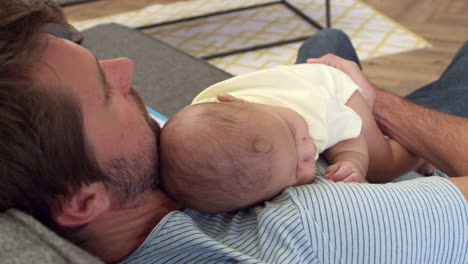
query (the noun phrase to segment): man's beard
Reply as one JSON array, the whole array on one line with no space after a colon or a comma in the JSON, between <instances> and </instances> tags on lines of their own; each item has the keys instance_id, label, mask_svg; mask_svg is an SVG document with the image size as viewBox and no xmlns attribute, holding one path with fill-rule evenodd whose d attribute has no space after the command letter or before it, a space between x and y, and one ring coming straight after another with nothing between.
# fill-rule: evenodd
<instances>
[{"instance_id":1,"label":"man's beard","mask_svg":"<svg viewBox=\"0 0 468 264\"><path fill-rule=\"evenodd\" d=\"M121 156L105 162L103 171L107 176L113 189L117 191L117 196L122 204L135 199L142 193L159 188L159 159L157 150L159 143L160 126L149 114L142 99L134 89L130 88L129 94L131 95L150 129L151 137L153 141L142 147L138 154L133 155L129 157L123 157Z\"/></svg>"}]
</instances>

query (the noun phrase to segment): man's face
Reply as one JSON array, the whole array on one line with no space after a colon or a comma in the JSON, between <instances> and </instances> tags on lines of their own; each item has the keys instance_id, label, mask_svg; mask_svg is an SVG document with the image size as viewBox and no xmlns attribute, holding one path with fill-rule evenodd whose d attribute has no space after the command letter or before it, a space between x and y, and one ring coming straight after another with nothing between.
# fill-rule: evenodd
<instances>
[{"instance_id":1,"label":"man's face","mask_svg":"<svg viewBox=\"0 0 468 264\"><path fill-rule=\"evenodd\" d=\"M47 46L40 61L37 65L36 77L54 89L69 89L81 102L85 135L93 150L100 167L119 185L125 185L122 195L128 197L155 186L156 176L157 171L155 167L157 155L155 131L157 126L147 113L141 100L130 86L133 70L133 63L130 59L124 58L102 61L98 61L88 50L69 41L47 35Z\"/></svg>"}]
</instances>

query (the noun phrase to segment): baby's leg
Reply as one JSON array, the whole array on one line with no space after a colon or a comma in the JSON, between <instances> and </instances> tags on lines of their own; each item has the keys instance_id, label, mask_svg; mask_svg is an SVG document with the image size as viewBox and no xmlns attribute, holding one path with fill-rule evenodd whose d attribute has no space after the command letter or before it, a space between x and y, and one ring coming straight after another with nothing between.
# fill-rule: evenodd
<instances>
[{"instance_id":1,"label":"baby's leg","mask_svg":"<svg viewBox=\"0 0 468 264\"><path fill-rule=\"evenodd\" d=\"M350 97L346 105L354 110L361 117L363 125L361 133L363 134L367 142L369 154L369 167L366 179L371 182L382 182L389 181L407 172L415 169L423 163L423 161L409 152L397 142L391 139L386 139L378 126L372 114L370 109L363 96L357 91Z\"/></svg>"}]
</instances>

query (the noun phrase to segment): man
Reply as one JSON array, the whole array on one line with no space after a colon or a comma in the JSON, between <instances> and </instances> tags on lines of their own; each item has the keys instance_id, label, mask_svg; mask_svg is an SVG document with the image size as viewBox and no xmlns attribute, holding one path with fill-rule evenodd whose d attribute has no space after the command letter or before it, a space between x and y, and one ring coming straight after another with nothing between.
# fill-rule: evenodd
<instances>
[{"instance_id":1,"label":"man","mask_svg":"<svg viewBox=\"0 0 468 264\"><path fill-rule=\"evenodd\" d=\"M468 177L454 179L428 178L401 184L375 185L333 183L320 178L314 184L288 189L266 205L232 214L206 215L183 209L158 187L157 153L158 127L148 116L136 94L130 87L133 64L127 59L99 61L83 47L46 33L46 24L62 22L43 5L46 1L39 3L35 12L4 17L0 29L0 169L0 209L17 208L31 214L46 225L106 262L200 263L207 262L327 263L347 262L368 263L463 263L467 262L467 205L461 193L467 195ZM349 41L344 34L336 31L324 31L312 38L309 43L327 42L315 48L329 47L335 54L339 46L349 50ZM466 173L456 160L448 160L445 170ZM436 151L428 160L439 166L445 160ZM436 143L421 137L422 145L435 147ZM417 145L412 150L426 158L423 148ZM377 91L374 109L384 101ZM299 56L303 62L310 55L302 48ZM391 119L381 115L383 121L398 122ZM446 117L425 109L441 119ZM415 105L403 102L411 110Z\"/></svg>"},{"instance_id":2,"label":"man","mask_svg":"<svg viewBox=\"0 0 468 264\"><path fill-rule=\"evenodd\" d=\"M146 221L155 223L168 212L179 208L157 188L157 154L156 145L159 127L147 114L140 99L130 87L133 64L129 59L120 59L98 62L94 56L85 49L73 43L44 33L46 23L62 23L60 14L51 2L37 1L23 17L17 16L22 7L4 14L10 14L10 20L2 15L0 68L1 76L1 141L0 145L2 174L1 181L2 185L1 210L14 207L31 214L50 227L107 261L116 261L125 256L115 252L130 252L139 246L148 232L148 227L140 223ZM2 2L2 11L8 8L13 1ZM95 230L106 231L98 238L94 237ZM120 232L126 234L125 230L134 234L128 237L120 237ZM111 243L114 247L107 247L111 240L120 241Z\"/></svg>"}]
</instances>

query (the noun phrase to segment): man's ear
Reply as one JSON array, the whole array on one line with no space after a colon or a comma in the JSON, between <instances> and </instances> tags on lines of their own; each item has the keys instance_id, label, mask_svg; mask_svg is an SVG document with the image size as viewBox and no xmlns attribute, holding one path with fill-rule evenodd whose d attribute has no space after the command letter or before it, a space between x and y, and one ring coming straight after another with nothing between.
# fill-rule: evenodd
<instances>
[{"instance_id":1,"label":"man's ear","mask_svg":"<svg viewBox=\"0 0 468 264\"><path fill-rule=\"evenodd\" d=\"M109 209L110 205L110 195L103 183L93 183L88 185L83 185L78 191L74 193L70 199L58 198L55 202L57 206L52 206L51 213L52 218L59 226L70 227L77 226L89 223Z\"/></svg>"},{"instance_id":2,"label":"man's ear","mask_svg":"<svg viewBox=\"0 0 468 264\"><path fill-rule=\"evenodd\" d=\"M217 100L221 102L245 102L245 100L238 98L228 94L224 93L225 94L221 94L217 95Z\"/></svg>"}]
</instances>

